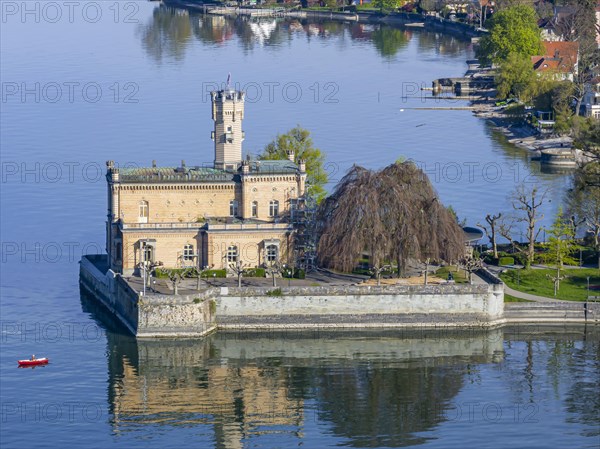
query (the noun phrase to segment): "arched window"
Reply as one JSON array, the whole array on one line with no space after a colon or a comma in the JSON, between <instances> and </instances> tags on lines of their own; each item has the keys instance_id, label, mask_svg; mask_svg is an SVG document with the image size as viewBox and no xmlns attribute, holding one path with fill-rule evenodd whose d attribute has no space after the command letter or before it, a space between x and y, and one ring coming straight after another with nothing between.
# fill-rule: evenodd
<instances>
[{"instance_id":1,"label":"arched window","mask_svg":"<svg viewBox=\"0 0 600 449\"><path fill-rule=\"evenodd\" d=\"M183 254L183 260L186 261L193 261L194 257L194 246L190 244L186 244L184 247Z\"/></svg>"},{"instance_id":2,"label":"arched window","mask_svg":"<svg viewBox=\"0 0 600 449\"><path fill-rule=\"evenodd\" d=\"M253 201L252 204L251 216L254 217L258 217L258 203L257 201Z\"/></svg>"},{"instance_id":3,"label":"arched window","mask_svg":"<svg viewBox=\"0 0 600 449\"><path fill-rule=\"evenodd\" d=\"M278 247L275 245L268 245L266 248L266 257L268 262L274 262L278 260Z\"/></svg>"},{"instance_id":4,"label":"arched window","mask_svg":"<svg viewBox=\"0 0 600 449\"><path fill-rule=\"evenodd\" d=\"M238 258L238 250L237 246L228 246L227 253L227 260L230 264L231 263L237 262Z\"/></svg>"},{"instance_id":5,"label":"arched window","mask_svg":"<svg viewBox=\"0 0 600 449\"><path fill-rule=\"evenodd\" d=\"M142 262L152 263L154 260L154 250L153 246L145 244L144 244L142 248Z\"/></svg>"},{"instance_id":6,"label":"arched window","mask_svg":"<svg viewBox=\"0 0 600 449\"><path fill-rule=\"evenodd\" d=\"M149 212L149 203L146 201L140 201L139 206L139 217L138 221L141 223L146 223L148 222Z\"/></svg>"},{"instance_id":7,"label":"arched window","mask_svg":"<svg viewBox=\"0 0 600 449\"><path fill-rule=\"evenodd\" d=\"M279 201L275 200L271 200L269 204L269 215L272 217L274 217L278 215L279 213Z\"/></svg>"},{"instance_id":8,"label":"arched window","mask_svg":"<svg viewBox=\"0 0 600 449\"><path fill-rule=\"evenodd\" d=\"M238 215L238 202L235 200L231 200L230 203L230 216L234 217Z\"/></svg>"}]
</instances>

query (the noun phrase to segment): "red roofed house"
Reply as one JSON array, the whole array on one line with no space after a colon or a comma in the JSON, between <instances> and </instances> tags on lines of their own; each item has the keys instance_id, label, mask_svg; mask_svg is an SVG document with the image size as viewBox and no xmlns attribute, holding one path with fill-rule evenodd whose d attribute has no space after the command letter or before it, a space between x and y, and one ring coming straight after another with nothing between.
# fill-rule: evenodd
<instances>
[{"instance_id":1,"label":"red roofed house","mask_svg":"<svg viewBox=\"0 0 600 449\"><path fill-rule=\"evenodd\" d=\"M579 42L545 41L542 42L545 51L543 55L533 56L531 58L533 64L534 70L541 73L546 72L554 73L554 75L557 79L573 81L574 76L577 72L579 53Z\"/></svg>"}]
</instances>

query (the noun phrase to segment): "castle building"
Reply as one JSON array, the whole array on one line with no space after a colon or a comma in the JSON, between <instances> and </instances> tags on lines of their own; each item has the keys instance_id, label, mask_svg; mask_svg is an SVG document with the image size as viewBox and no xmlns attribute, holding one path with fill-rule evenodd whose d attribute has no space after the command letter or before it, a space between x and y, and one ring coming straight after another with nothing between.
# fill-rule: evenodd
<instances>
[{"instance_id":1,"label":"castle building","mask_svg":"<svg viewBox=\"0 0 600 449\"><path fill-rule=\"evenodd\" d=\"M289 263L293 256L294 230L290 218L293 209L305 192L306 175L304 162L294 163L294 154L289 154L288 160L242 160L244 105L244 92L226 89L212 92L212 108L214 152L214 167L188 166L182 161L180 167L158 167L155 162L148 168L118 168L112 160L107 162L108 209L106 248L111 270L130 276L145 262L162 265L167 268L204 267L225 268L240 261L247 267L257 267L272 261Z\"/></svg>"}]
</instances>

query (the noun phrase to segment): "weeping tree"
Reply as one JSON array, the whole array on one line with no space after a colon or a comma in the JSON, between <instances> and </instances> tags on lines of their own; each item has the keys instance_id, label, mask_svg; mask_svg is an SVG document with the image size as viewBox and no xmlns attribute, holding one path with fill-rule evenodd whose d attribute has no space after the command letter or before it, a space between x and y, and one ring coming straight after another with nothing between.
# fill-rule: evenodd
<instances>
[{"instance_id":1,"label":"weeping tree","mask_svg":"<svg viewBox=\"0 0 600 449\"><path fill-rule=\"evenodd\" d=\"M397 162L377 172L354 165L340 182L333 194L322 202L318 211L319 238L318 256L322 266L342 271L352 271L364 251L370 254L372 266L380 266L388 262L396 262L399 277L409 259L423 260L427 258L438 261L455 261L464 255L464 236L462 230L449 210L442 205L427 176L411 162Z\"/></svg>"}]
</instances>

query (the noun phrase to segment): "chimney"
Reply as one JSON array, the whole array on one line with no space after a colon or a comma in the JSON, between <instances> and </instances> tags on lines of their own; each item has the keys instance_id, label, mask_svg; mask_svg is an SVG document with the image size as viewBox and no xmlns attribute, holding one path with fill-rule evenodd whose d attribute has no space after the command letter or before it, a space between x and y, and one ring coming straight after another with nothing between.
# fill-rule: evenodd
<instances>
[{"instance_id":1,"label":"chimney","mask_svg":"<svg viewBox=\"0 0 600 449\"><path fill-rule=\"evenodd\" d=\"M158 167L157 166L156 160L152 160L152 167L154 168Z\"/></svg>"},{"instance_id":2,"label":"chimney","mask_svg":"<svg viewBox=\"0 0 600 449\"><path fill-rule=\"evenodd\" d=\"M181 163L181 168L184 169L185 169L186 166L185 161L186 160L182 160Z\"/></svg>"},{"instance_id":3,"label":"chimney","mask_svg":"<svg viewBox=\"0 0 600 449\"><path fill-rule=\"evenodd\" d=\"M295 152L292 150L288 150L287 153L288 159L292 162L296 161L295 160Z\"/></svg>"},{"instance_id":4,"label":"chimney","mask_svg":"<svg viewBox=\"0 0 600 449\"><path fill-rule=\"evenodd\" d=\"M305 173L306 169L305 159L301 159L299 162L299 169L301 173Z\"/></svg>"}]
</instances>

